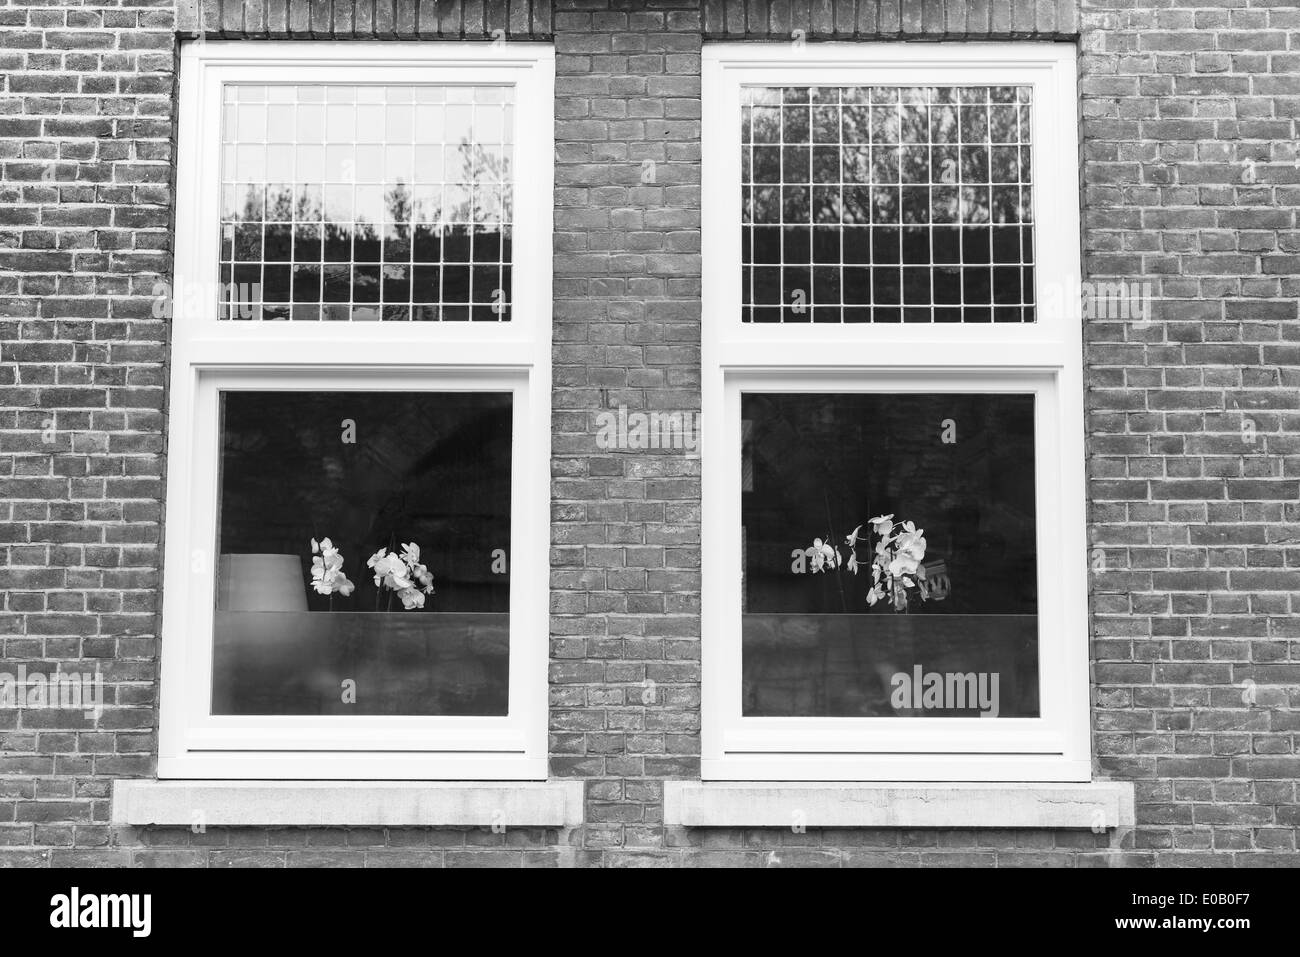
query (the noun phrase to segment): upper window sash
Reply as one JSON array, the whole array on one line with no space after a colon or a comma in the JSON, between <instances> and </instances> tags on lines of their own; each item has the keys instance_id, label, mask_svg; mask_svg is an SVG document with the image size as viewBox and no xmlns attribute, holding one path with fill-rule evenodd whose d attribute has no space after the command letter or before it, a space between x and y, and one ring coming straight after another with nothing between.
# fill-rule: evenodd
<instances>
[{"instance_id":1,"label":"upper window sash","mask_svg":"<svg viewBox=\"0 0 1300 957\"><path fill-rule=\"evenodd\" d=\"M333 354L346 361L400 365L414 358L400 343L437 343L439 363L509 365L536 362L549 318L549 254L552 200L553 49L533 44L246 43L219 41L184 46L181 79L182 110L179 127L177 245L171 309L180 359L219 364L247 359L247 342L258 341L257 362L284 365ZM283 229L278 221L298 217L332 234L360 225L352 251L321 251L322 298L361 302L351 321L297 318L289 321L221 319L218 306L250 273L221 263L269 251L274 266L256 296L287 297L282 274L314 257L277 249L291 241L311 241L310 230ZM301 151L315 182L281 184L280 169L303 146L318 147L323 156ZM380 104L355 103L384 96L411 103L394 103L393 121L378 132ZM385 292L409 307L410 320L383 311ZM317 141L316 100L336 113ZM255 189L230 215L232 191ZM499 294L474 297L468 287L475 281ZM241 131L239 101L254 101ZM265 179L275 173L270 191L242 179ZM412 155L388 161L389 144ZM339 285L345 267L354 268L351 285ZM500 247L508 219L509 261ZM264 226L261 250L248 238ZM439 166L431 156L439 145L445 150ZM343 183L326 170L342 165ZM241 165L240 143L254 159ZM234 232L245 244L236 255ZM474 314L492 321L461 321ZM280 131L292 120L294 135Z\"/></svg>"},{"instance_id":2,"label":"upper window sash","mask_svg":"<svg viewBox=\"0 0 1300 957\"><path fill-rule=\"evenodd\" d=\"M795 364L810 366L973 364L1029 367L1060 366L1076 355L1081 337L1076 86L1071 48L1062 44L962 44L958 51L952 45L827 43L810 46L722 44L706 46L704 55L703 246L712 257L703 282L706 348L715 342L731 365ZM770 91L809 88L824 90L879 91L900 87L914 92L968 88L1014 90L1027 108L1031 133L1022 145L1033 173L1026 191L1032 217L1033 322L960 322L745 321L745 239L742 228L755 212L746 213L743 186L755 173L752 153L746 181L745 106L776 95ZM809 190L817 188L818 133L811 129L806 140L810 155ZM804 301L816 303L816 290L808 290ZM870 92L866 94L867 109L874 108ZM840 225L854 218L846 212Z\"/></svg>"}]
</instances>

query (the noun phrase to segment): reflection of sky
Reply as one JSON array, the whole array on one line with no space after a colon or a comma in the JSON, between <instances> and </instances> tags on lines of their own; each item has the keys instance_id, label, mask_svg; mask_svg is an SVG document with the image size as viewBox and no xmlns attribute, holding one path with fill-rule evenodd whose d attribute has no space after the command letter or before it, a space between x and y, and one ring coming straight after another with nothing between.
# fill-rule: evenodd
<instances>
[{"instance_id":1,"label":"reflection of sky","mask_svg":"<svg viewBox=\"0 0 1300 957\"><path fill-rule=\"evenodd\" d=\"M364 221L375 223L388 219L390 189L399 182L407 186L416 220L435 220L439 210L469 209L474 195L460 184L509 181L514 93L507 87L359 86L227 86L223 132L223 181L239 186L224 191L223 214L226 219L243 217L248 197L247 184L265 184L273 197L296 183L294 205L322 206L328 218L335 222Z\"/></svg>"}]
</instances>

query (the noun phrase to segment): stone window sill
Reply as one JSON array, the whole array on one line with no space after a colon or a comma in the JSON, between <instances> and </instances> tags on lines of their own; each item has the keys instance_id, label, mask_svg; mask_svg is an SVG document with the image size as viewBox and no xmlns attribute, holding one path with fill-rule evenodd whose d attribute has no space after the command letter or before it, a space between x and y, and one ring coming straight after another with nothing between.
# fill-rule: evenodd
<instances>
[{"instance_id":1,"label":"stone window sill","mask_svg":"<svg viewBox=\"0 0 1300 957\"><path fill-rule=\"evenodd\" d=\"M190 781L118 780L113 785L112 820L115 824L146 826L355 826L359 827L454 826L571 827L582 823L583 787L581 782L512 782Z\"/></svg>"},{"instance_id":2,"label":"stone window sill","mask_svg":"<svg viewBox=\"0 0 1300 957\"><path fill-rule=\"evenodd\" d=\"M793 783L672 781L665 784L665 824L686 827L804 827L1013 828L1112 828L1134 824L1134 791L1131 782L1105 781L1086 783Z\"/></svg>"}]
</instances>

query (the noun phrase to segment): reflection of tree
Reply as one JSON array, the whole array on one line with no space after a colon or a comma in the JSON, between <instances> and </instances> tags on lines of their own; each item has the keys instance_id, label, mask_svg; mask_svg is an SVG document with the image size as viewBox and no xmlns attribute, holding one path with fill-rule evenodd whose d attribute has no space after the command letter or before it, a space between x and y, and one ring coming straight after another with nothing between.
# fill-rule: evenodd
<instances>
[{"instance_id":1,"label":"reflection of tree","mask_svg":"<svg viewBox=\"0 0 1300 957\"><path fill-rule=\"evenodd\" d=\"M235 262L265 262L324 263L327 268L324 301L380 302L380 284L386 279L409 283L408 267L411 262L437 262L466 265L450 267L457 274L450 285L454 296L469 298L469 263L497 262L496 254L474 253L471 236L496 236L499 249L509 220L510 161L503 152L463 138L457 147L459 169L448 170L447 188L416 192L401 177L385 187L382 218L357 210L346 220L333 211L323 197L329 187L342 184L248 185L241 210L228 212L227 224L266 225L264 242L261 229L235 229ZM263 272L263 300L274 303L291 301L289 268L267 269ZM328 267L350 263L384 264L383 269L366 267L333 277ZM474 301L489 302L488 294L480 296L476 287ZM314 253L321 243L324 256Z\"/></svg>"},{"instance_id":2,"label":"reflection of tree","mask_svg":"<svg viewBox=\"0 0 1300 957\"><path fill-rule=\"evenodd\" d=\"M1016 103L1016 88L772 88L753 91L744 115L752 140L752 182L758 185L749 201L752 223L775 223L783 221L856 224L941 221L966 224L1023 222L1028 213L1014 184L1029 178L1020 164L1029 158L1015 144L1028 144L1027 111ZM900 209L898 187L926 187Z\"/></svg>"},{"instance_id":3,"label":"reflection of tree","mask_svg":"<svg viewBox=\"0 0 1300 957\"><path fill-rule=\"evenodd\" d=\"M399 179L386 195L386 205L389 216L388 221L393 224L393 228L400 239L407 239L411 228L413 208L409 188Z\"/></svg>"},{"instance_id":4,"label":"reflection of tree","mask_svg":"<svg viewBox=\"0 0 1300 957\"><path fill-rule=\"evenodd\" d=\"M448 183L467 187L463 199L449 203L431 198L415 203L410 187L400 176L387 190L383 198L387 222L409 229L415 222L480 231L500 228L508 205L508 191L511 180L510 162L505 155L465 139L459 144L460 176ZM292 186L272 184L248 184L242 211L229 214L226 222L239 223L322 223L327 230L342 228L350 223L332 221L327 207L323 207L319 192L325 184L300 184L298 193ZM359 231L374 235L378 226L362 214L349 221Z\"/></svg>"},{"instance_id":5,"label":"reflection of tree","mask_svg":"<svg viewBox=\"0 0 1300 957\"><path fill-rule=\"evenodd\" d=\"M460 182L471 184L471 191L465 200L452 206L450 216L443 218L442 222L456 225L469 224L469 231L490 231L484 227L500 228L506 200L504 192L510 182L508 161L505 156L486 149L480 144L463 140L458 148L462 166ZM495 201L489 205L482 197L495 193Z\"/></svg>"}]
</instances>

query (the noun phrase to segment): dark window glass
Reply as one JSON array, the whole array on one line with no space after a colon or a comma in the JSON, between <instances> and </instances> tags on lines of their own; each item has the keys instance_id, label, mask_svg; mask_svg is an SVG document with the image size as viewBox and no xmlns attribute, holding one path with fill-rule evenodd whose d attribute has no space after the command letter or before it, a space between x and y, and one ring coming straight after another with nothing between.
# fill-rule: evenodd
<instances>
[{"instance_id":1,"label":"dark window glass","mask_svg":"<svg viewBox=\"0 0 1300 957\"><path fill-rule=\"evenodd\" d=\"M224 715L502 715L507 713L512 399L509 393L227 391L222 394L221 455L213 714Z\"/></svg>"},{"instance_id":2,"label":"dark window glass","mask_svg":"<svg viewBox=\"0 0 1300 957\"><path fill-rule=\"evenodd\" d=\"M1034 396L1019 394L746 394L742 398L742 708L746 716L831 716L916 717L992 715L1023 718L1039 715Z\"/></svg>"}]
</instances>

